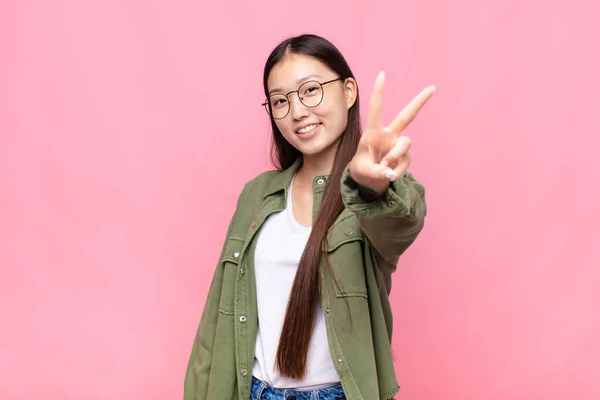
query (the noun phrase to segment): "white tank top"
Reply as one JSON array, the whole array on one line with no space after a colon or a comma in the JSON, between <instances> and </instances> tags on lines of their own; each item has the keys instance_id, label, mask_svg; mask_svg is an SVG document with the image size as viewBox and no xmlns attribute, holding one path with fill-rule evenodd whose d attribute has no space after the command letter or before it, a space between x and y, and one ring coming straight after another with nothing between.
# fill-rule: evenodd
<instances>
[{"instance_id":1,"label":"white tank top","mask_svg":"<svg viewBox=\"0 0 600 400\"><path fill-rule=\"evenodd\" d=\"M331 357L328 345L325 321L320 302L317 311L316 319L307 359L307 373L301 381L282 376L278 372L275 363L276 354L291 290L300 259L312 228L300 225L294 218L292 208L292 181L288 190L287 207L282 212L271 214L263 224L260 231L255 252L255 272L257 289L258 321L258 329L255 350L255 360L253 368L253 376L276 388L308 390L340 382Z\"/></svg>"}]
</instances>

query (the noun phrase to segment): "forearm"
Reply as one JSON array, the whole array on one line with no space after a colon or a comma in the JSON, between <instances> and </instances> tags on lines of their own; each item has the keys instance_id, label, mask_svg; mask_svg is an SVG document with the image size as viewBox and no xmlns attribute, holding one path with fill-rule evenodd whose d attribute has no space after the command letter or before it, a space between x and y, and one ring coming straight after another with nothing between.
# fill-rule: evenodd
<instances>
[{"instance_id":1,"label":"forearm","mask_svg":"<svg viewBox=\"0 0 600 400\"><path fill-rule=\"evenodd\" d=\"M375 248L385 260L393 260L402 254L414 241L423 228L426 212L425 191L423 185L415 179L410 173L406 173L392 183L387 182L385 187L372 188L356 183L347 168L342 177L342 197L346 208L354 212L358 219L365 234Z\"/></svg>"}]
</instances>

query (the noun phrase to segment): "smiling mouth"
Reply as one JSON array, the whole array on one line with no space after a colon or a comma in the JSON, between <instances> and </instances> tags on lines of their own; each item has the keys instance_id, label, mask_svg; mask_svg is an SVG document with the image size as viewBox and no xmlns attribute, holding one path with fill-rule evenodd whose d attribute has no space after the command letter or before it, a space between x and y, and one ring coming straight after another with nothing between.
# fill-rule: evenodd
<instances>
[{"instance_id":1,"label":"smiling mouth","mask_svg":"<svg viewBox=\"0 0 600 400\"><path fill-rule=\"evenodd\" d=\"M321 125L320 123L316 124L312 124L303 128L297 130L296 133L299 134L305 134L310 132L317 128L317 127Z\"/></svg>"}]
</instances>

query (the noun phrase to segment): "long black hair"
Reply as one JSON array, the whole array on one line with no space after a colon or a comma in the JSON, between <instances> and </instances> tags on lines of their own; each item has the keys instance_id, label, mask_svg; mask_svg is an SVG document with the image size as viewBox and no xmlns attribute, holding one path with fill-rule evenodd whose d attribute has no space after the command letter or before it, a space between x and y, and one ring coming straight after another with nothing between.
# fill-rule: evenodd
<instances>
[{"instance_id":1,"label":"long black hair","mask_svg":"<svg viewBox=\"0 0 600 400\"><path fill-rule=\"evenodd\" d=\"M345 168L355 154L361 135L361 127L358 92L353 106L348 110L348 123L341 136L320 209L314 223L294 280L277 352L276 364L281 374L300 380L305 375L307 355L316 315L316 311L320 296L319 266L327 232L344 208L341 196L340 181ZM267 82L269 75L274 66L281 62L289 55L301 55L311 57L321 62L345 79L354 77L349 65L339 50L329 41L317 35L306 34L289 38L280 43L272 52L266 61L263 78L265 97L269 98ZM272 137L271 159L276 168L283 170L289 168L302 154L285 139L271 117Z\"/></svg>"}]
</instances>

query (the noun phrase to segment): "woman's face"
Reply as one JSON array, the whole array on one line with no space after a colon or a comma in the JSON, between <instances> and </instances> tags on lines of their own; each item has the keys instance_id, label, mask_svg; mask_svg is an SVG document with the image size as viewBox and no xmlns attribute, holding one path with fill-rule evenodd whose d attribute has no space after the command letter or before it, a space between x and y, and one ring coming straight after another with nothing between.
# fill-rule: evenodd
<instances>
[{"instance_id":1,"label":"woman's face","mask_svg":"<svg viewBox=\"0 0 600 400\"><path fill-rule=\"evenodd\" d=\"M281 119L275 119L275 123L287 141L298 150L306 156L315 156L327 153L331 150L337 148L340 136L347 126L348 118L348 109L355 103L357 92L356 82L353 78L335 80L341 77L321 62L311 57L291 54L287 56L271 70L267 83L270 96L268 100L271 104L274 116L285 114L289 107L287 114ZM317 84L305 82L314 81L321 83L332 81L321 86ZM297 91L300 87L300 92L289 93L286 100L285 95L292 91ZM319 104L313 107L321 97L322 93L322 99Z\"/></svg>"}]
</instances>

